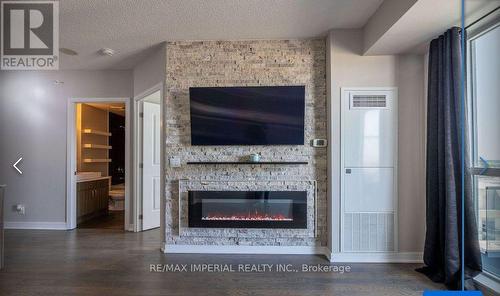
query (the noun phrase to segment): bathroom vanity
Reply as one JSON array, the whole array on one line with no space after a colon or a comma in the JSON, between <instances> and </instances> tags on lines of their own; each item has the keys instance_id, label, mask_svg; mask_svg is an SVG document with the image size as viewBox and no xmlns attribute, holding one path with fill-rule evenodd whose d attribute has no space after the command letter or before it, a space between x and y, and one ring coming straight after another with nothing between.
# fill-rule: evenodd
<instances>
[{"instance_id":1,"label":"bathroom vanity","mask_svg":"<svg viewBox=\"0 0 500 296\"><path fill-rule=\"evenodd\" d=\"M77 182L77 224L81 223L99 216L107 215L108 211L108 201L109 195L110 177L99 177L97 178L81 180Z\"/></svg>"}]
</instances>

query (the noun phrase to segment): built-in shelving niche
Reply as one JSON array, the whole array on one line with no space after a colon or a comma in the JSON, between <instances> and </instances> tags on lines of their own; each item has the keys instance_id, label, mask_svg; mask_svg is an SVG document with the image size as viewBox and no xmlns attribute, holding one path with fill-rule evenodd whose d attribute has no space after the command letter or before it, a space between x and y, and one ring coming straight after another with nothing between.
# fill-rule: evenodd
<instances>
[{"instance_id":1,"label":"built-in shelving niche","mask_svg":"<svg viewBox=\"0 0 500 296\"><path fill-rule=\"evenodd\" d=\"M79 132L77 140L77 172L100 172L102 176L109 176L109 168L108 164L112 162L108 152L113 148L108 141L112 135L109 129L109 111L104 108L100 108L91 104L86 104L82 103L77 105L77 128Z\"/></svg>"},{"instance_id":2,"label":"built-in shelving niche","mask_svg":"<svg viewBox=\"0 0 500 296\"><path fill-rule=\"evenodd\" d=\"M112 134L108 132L104 131L101 131L93 129L84 129L83 132L85 134L91 134L105 136L112 136Z\"/></svg>"},{"instance_id":3,"label":"built-in shelving niche","mask_svg":"<svg viewBox=\"0 0 500 296\"><path fill-rule=\"evenodd\" d=\"M112 149L112 146L107 145L91 144L85 144L84 143L83 148L90 149L108 149L108 150Z\"/></svg>"},{"instance_id":4,"label":"built-in shelving niche","mask_svg":"<svg viewBox=\"0 0 500 296\"><path fill-rule=\"evenodd\" d=\"M108 163L112 161L111 159L93 159L87 158L82 161L85 163Z\"/></svg>"}]
</instances>

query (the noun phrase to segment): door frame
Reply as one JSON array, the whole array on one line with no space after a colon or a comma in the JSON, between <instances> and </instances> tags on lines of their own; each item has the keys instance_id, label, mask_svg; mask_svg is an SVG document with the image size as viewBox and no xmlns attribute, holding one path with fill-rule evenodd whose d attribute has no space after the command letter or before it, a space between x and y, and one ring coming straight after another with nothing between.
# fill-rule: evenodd
<instances>
[{"instance_id":1,"label":"door frame","mask_svg":"<svg viewBox=\"0 0 500 296\"><path fill-rule=\"evenodd\" d=\"M164 153L165 149L165 133L164 116L165 112L164 101L164 83L159 83L135 96L133 101L134 113L134 133L133 142L134 152L133 165L134 169L133 184L134 192L135 194L133 215L135 222L133 231L138 232L143 230L142 220L139 216L143 214L142 209L143 196L142 198L142 169L140 166L140 162L142 158L142 146L141 119L140 114L141 110L140 105L141 101L148 96L158 91L160 92L160 140L161 138L160 145L160 229L164 229L165 200L165 174L164 170L165 166L165 157Z\"/></svg>"},{"instance_id":2,"label":"door frame","mask_svg":"<svg viewBox=\"0 0 500 296\"><path fill-rule=\"evenodd\" d=\"M125 231L133 231L134 227L134 221L130 221L130 210L134 197L130 189L131 179L131 152L130 154L131 142L130 125L131 121L130 102L130 98L123 97L119 98L114 97L112 98L69 98L67 105L67 158L66 181L67 185L66 192L66 228L69 230L77 227L76 194L76 177L75 173L77 168L76 164L77 160L76 152L77 148L76 133L76 104L81 103L125 103L125 212L124 227Z\"/></svg>"}]
</instances>

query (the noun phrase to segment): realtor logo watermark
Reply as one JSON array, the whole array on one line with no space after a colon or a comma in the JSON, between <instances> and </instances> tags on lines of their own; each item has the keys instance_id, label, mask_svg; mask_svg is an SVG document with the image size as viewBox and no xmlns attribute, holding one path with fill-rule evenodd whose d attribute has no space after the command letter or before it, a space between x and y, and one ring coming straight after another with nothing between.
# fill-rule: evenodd
<instances>
[{"instance_id":1,"label":"realtor logo watermark","mask_svg":"<svg viewBox=\"0 0 500 296\"><path fill-rule=\"evenodd\" d=\"M59 67L59 2L55 1L1 1L1 37L0 70L57 70Z\"/></svg>"}]
</instances>

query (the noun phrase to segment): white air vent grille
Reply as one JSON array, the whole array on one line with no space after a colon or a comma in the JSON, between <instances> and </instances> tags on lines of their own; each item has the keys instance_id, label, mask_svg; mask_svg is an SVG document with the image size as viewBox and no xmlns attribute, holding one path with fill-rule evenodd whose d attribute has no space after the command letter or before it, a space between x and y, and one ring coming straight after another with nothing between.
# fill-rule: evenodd
<instances>
[{"instance_id":1,"label":"white air vent grille","mask_svg":"<svg viewBox=\"0 0 500 296\"><path fill-rule=\"evenodd\" d=\"M385 108L387 107L387 103L386 96L384 95L353 95L351 101L351 108Z\"/></svg>"},{"instance_id":2,"label":"white air vent grille","mask_svg":"<svg viewBox=\"0 0 500 296\"><path fill-rule=\"evenodd\" d=\"M373 213L344 213L344 233L343 252L391 252L395 250L394 243L394 213L386 213L375 212Z\"/></svg>"}]
</instances>

